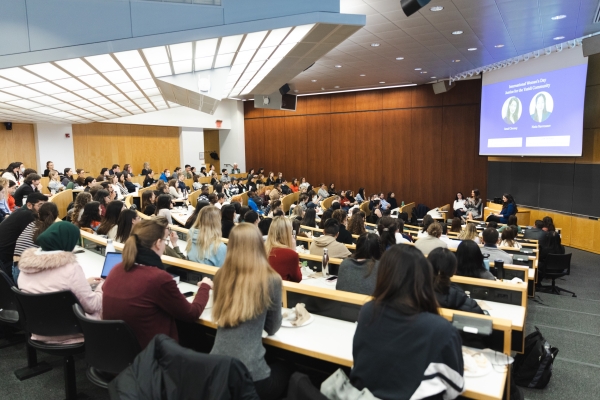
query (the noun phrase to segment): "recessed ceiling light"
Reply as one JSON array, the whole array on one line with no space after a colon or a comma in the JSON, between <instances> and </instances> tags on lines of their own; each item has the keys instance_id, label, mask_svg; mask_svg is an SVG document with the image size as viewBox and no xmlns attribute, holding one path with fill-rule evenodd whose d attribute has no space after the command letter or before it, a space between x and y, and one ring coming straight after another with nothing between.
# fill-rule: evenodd
<instances>
[{"instance_id":1,"label":"recessed ceiling light","mask_svg":"<svg viewBox=\"0 0 600 400\"><path fill-rule=\"evenodd\" d=\"M336 89L340 87L338 86L334 86L335 89L336 87Z\"/></svg>"},{"instance_id":2,"label":"recessed ceiling light","mask_svg":"<svg viewBox=\"0 0 600 400\"><path fill-rule=\"evenodd\" d=\"M473 48L469 48L466 50L471 51L475 51L478 49L474 47Z\"/></svg>"},{"instance_id":3,"label":"recessed ceiling light","mask_svg":"<svg viewBox=\"0 0 600 400\"><path fill-rule=\"evenodd\" d=\"M557 41L558 40L562 40L566 38L563 36L556 36L558 37L554 37L553 40Z\"/></svg>"},{"instance_id":4,"label":"recessed ceiling light","mask_svg":"<svg viewBox=\"0 0 600 400\"><path fill-rule=\"evenodd\" d=\"M298 90L294 90L295 93L298 93Z\"/></svg>"},{"instance_id":5,"label":"recessed ceiling light","mask_svg":"<svg viewBox=\"0 0 600 400\"><path fill-rule=\"evenodd\" d=\"M404 57L396 57L396 60L404 60Z\"/></svg>"},{"instance_id":6,"label":"recessed ceiling light","mask_svg":"<svg viewBox=\"0 0 600 400\"><path fill-rule=\"evenodd\" d=\"M501 48L505 46L503 44L499 44L494 46L496 48Z\"/></svg>"},{"instance_id":7,"label":"recessed ceiling light","mask_svg":"<svg viewBox=\"0 0 600 400\"><path fill-rule=\"evenodd\" d=\"M371 43L371 47L379 47L380 45L380 43Z\"/></svg>"},{"instance_id":8,"label":"recessed ceiling light","mask_svg":"<svg viewBox=\"0 0 600 400\"><path fill-rule=\"evenodd\" d=\"M423 69L421 68L415 68L415 71L420 71Z\"/></svg>"},{"instance_id":9,"label":"recessed ceiling light","mask_svg":"<svg viewBox=\"0 0 600 400\"><path fill-rule=\"evenodd\" d=\"M324 86L323 88L322 86L321 90L325 90Z\"/></svg>"},{"instance_id":10,"label":"recessed ceiling light","mask_svg":"<svg viewBox=\"0 0 600 400\"><path fill-rule=\"evenodd\" d=\"M553 20L558 20L566 18L566 15L558 15L551 18Z\"/></svg>"},{"instance_id":11,"label":"recessed ceiling light","mask_svg":"<svg viewBox=\"0 0 600 400\"><path fill-rule=\"evenodd\" d=\"M453 63L459 62L462 60L452 60Z\"/></svg>"},{"instance_id":12,"label":"recessed ceiling light","mask_svg":"<svg viewBox=\"0 0 600 400\"><path fill-rule=\"evenodd\" d=\"M366 76L366 74L360 74L361 78L362 77Z\"/></svg>"},{"instance_id":13,"label":"recessed ceiling light","mask_svg":"<svg viewBox=\"0 0 600 400\"><path fill-rule=\"evenodd\" d=\"M437 79L437 77L436 76L432 76L431 79Z\"/></svg>"},{"instance_id":14,"label":"recessed ceiling light","mask_svg":"<svg viewBox=\"0 0 600 400\"><path fill-rule=\"evenodd\" d=\"M385 83L384 81L382 81L378 83L382 84L386 84Z\"/></svg>"},{"instance_id":15,"label":"recessed ceiling light","mask_svg":"<svg viewBox=\"0 0 600 400\"><path fill-rule=\"evenodd\" d=\"M463 34L463 31L459 30L455 31L453 31L452 34L454 35L458 35Z\"/></svg>"},{"instance_id":16,"label":"recessed ceiling light","mask_svg":"<svg viewBox=\"0 0 600 400\"><path fill-rule=\"evenodd\" d=\"M335 65L335 68L342 68L342 65Z\"/></svg>"},{"instance_id":17,"label":"recessed ceiling light","mask_svg":"<svg viewBox=\"0 0 600 400\"><path fill-rule=\"evenodd\" d=\"M441 11L445 8L442 6L435 6L430 8L430 11L435 12Z\"/></svg>"},{"instance_id":18,"label":"recessed ceiling light","mask_svg":"<svg viewBox=\"0 0 600 400\"><path fill-rule=\"evenodd\" d=\"M313 79L313 80L310 81L313 82L313 83L318 81L316 80Z\"/></svg>"},{"instance_id":19,"label":"recessed ceiling light","mask_svg":"<svg viewBox=\"0 0 600 400\"><path fill-rule=\"evenodd\" d=\"M422 71L419 73L424 74L428 73L426 72L428 71Z\"/></svg>"}]
</instances>

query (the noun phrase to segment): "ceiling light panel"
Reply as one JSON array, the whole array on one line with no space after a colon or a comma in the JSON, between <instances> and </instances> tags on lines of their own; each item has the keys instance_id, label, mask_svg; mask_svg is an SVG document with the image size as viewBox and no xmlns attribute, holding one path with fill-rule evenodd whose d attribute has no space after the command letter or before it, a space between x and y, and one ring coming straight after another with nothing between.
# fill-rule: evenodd
<instances>
[{"instance_id":1,"label":"ceiling light panel","mask_svg":"<svg viewBox=\"0 0 600 400\"><path fill-rule=\"evenodd\" d=\"M55 84L67 90L72 91L76 90L87 89L88 87L84 84L74 78L66 78L68 79L63 79L54 81Z\"/></svg>"},{"instance_id":2,"label":"ceiling light panel","mask_svg":"<svg viewBox=\"0 0 600 400\"><path fill-rule=\"evenodd\" d=\"M107 54L101 55L88 57L84 58L100 72L107 72L119 70L121 69L111 56Z\"/></svg>"},{"instance_id":3,"label":"ceiling light panel","mask_svg":"<svg viewBox=\"0 0 600 400\"><path fill-rule=\"evenodd\" d=\"M234 57L235 53L230 53L226 54L219 54L216 58L214 68L220 68L230 66Z\"/></svg>"},{"instance_id":4,"label":"ceiling light panel","mask_svg":"<svg viewBox=\"0 0 600 400\"><path fill-rule=\"evenodd\" d=\"M126 73L122 70L118 70L120 71L114 71L105 73L104 76L108 79L114 84L120 83L131 82L129 78Z\"/></svg>"},{"instance_id":5,"label":"ceiling light panel","mask_svg":"<svg viewBox=\"0 0 600 400\"><path fill-rule=\"evenodd\" d=\"M138 51L134 50L132 51L120 52L114 54L120 63L127 69L142 67L145 67L145 64L141 56Z\"/></svg>"},{"instance_id":6,"label":"ceiling light panel","mask_svg":"<svg viewBox=\"0 0 600 400\"><path fill-rule=\"evenodd\" d=\"M73 59L61 61L57 61L56 64L66 70L74 76L78 76L94 74L96 72L92 68L81 59L77 58L78 59Z\"/></svg>"},{"instance_id":7,"label":"ceiling light panel","mask_svg":"<svg viewBox=\"0 0 600 400\"><path fill-rule=\"evenodd\" d=\"M255 53L255 50L245 50L247 51L242 51L238 52L233 63L234 65L238 65L242 64L243 65L249 63Z\"/></svg>"},{"instance_id":8,"label":"ceiling light panel","mask_svg":"<svg viewBox=\"0 0 600 400\"><path fill-rule=\"evenodd\" d=\"M41 82L44 80L20 68L10 68L6 69L0 70L0 76L18 83L23 84L29 84Z\"/></svg>"},{"instance_id":9,"label":"ceiling light panel","mask_svg":"<svg viewBox=\"0 0 600 400\"><path fill-rule=\"evenodd\" d=\"M218 37L213 39L209 39L195 42L195 55L196 59L207 57L214 57L216 50L218 42Z\"/></svg>"},{"instance_id":10,"label":"ceiling light panel","mask_svg":"<svg viewBox=\"0 0 600 400\"><path fill-rule=\"evenodd\" d=\"M300 42L304 36L306 36L314 26L314 24L310 24L308 25L304 25L295 27L288 36L287 36L283 42L283 44L296 43Z\"/></svg>"},{"instance_id":11,"label":"ceiling light panel","mask_svg":"<svg viewBox=\"0 0 600 400\"><path fill-rule=\"evenodd\" d=\"M145 89L155 88L156 86L153 79L145 79L147 80L143 80L137 81L137 83L140 88Z\"/></svg>"},{"instance_id":12,"label":"ceiling light panel","mask_svg":"<svg viewBox=\"0 0 600 400\"><path fill-rule=\"evenodd\" d=\"M172 45L169 46L171 57L172 62L187 60L192 60L192 45L191 41L190 42Z\"/></svg>"},{"instance_id":13,"label":"ceiling light panel","mask_svg":"<svg viewBox=\"0 0 600 400\"><path fill-rule=\"evenodd\" d=\"M262 42L266 36L268 32L266 31L262 31L260 32L255 32L247 34L244 40L240 49L240 52L250 50L255 50L259 48Z\"/></svg>"},{"instance_id":14,"label":"ceiling light panel","mask_svg":"<svg viewBox=\"0 0 600 400\"><path fill-rule=\"evenodd\" d=\"M190 60L178 61L173 61L173 69L175 73L175 74L179 74L188 73L192 72L192 63L191 58Z\"/></svg>"},{"instance_id":15,"label":"ceiling light panel","mask_svg":"<svg viewBox=\"0 0 600 400\"><path fill-rule=\"evenodd\" d=\"M17 86L15 87L7 88L3 89L4 92L17 96L27 99L28 98L40 96L40 93L37 92L24 86Z\"/></svg>"},{"instance_id":16,"label":"ceiling light panel","mask_svg":"<svg viewBox=\"0 0 600 400\"><path fill-rule=\"evenodd\" d=\"M276 29L271 31L263 43L261 47L270 47L279 45L286 36L291 30L291 26L286 28Z\"/></svg>"},{"instance_id":17,"label":"ceiling light panel","mask_svg":"<svg viewBox=\"0 0 600 400\"><path fill-rule=\"evenodd\" d=\"M28 70L46 79L52 80L68 78L71 76L66 73L60 69L53 65L49 63L45 63L41 64L37 64L23 67ZM42 81L41 78L38 82Z\"/></svg>"},{"instance_id":18,"label":"ceiling light panel","mask_svg":"<svg viewBox=\"0 0 600 400\"><path fill-rule=\"evenodd\" d=\"M7 87L11 87L19 85L18 84L4 79L0 78L0 89Z\"/></svg>"},{"instance_id":19,"label":"ceiling light panel","mask_svg":"<svg viewBox=\"0 0 600 400\"><path fill-rule=\"evenodd\" d=\"M21 100L16 100L8 102L6 103L10 104L26 109L30 109L35 108L40 106L40 104L28 100L20 99Z\"/></svg>"},{"instance_id":20,"label":"ceiling light panel","mask_svg":"<svg viewBox=\"0 0 600 400\"><path fill-rule=\"evenodd\" d=\"M49 82L40 82L42 83L37 83L29 85L28 86L28 87L40 92L51 95L59 93L63 93L66 91L65 90Z\"/></svg>"},{"instance_id":21,"label":"ceiling light panel","mask_svg":"<svg viewBox=\"0 0 600 400\"><path fill-rule=\"evenodd\" d=\"M29 98L29 100L34 101L41 104L52 106L59 104L64 104L61 100L48 96L39 96L37 97L33 97Z\"/></svg>"},{"instance_id":22,"label":"ceiling light panel","mask_svg":"<svg viewBox=\"0 0 600 400\"><path fill-rule=\"evenodd\" d=\"M234 36L222 37L219 47L218 54L219 55L227 54L236 52L243 37L243 35L236 35Z\"/></svg>"},{"instance_id":23,"label":"ceiling light panel","mask_svg":"<svg viewBox=\"0 0 600 400\"><path fill-rule=\"evenodd\" d=\"M152 77L148 69L144 66L143 67L129 68L127 70L129 74L133 79L137 81L140 80L151 79Z\"/></svg>"},{"instance_id":24,"label":"ceiling light panel","mask_svg":"<svg viewBox=\"0 0 600 400\"><path fill-rule=\"evenodd\" d=\"M161 46L157 47L143 49L144 57L145 55L146 59L150 65L154 65L168 63L169 60L165 46Z\"/></svg>"},{"instance_id":25,"label":"ceiling light panel","mask_svg":"<svg viewBox=\"0 0 600 400\"><path fill-rule=\"evenodd\" d=\"M256 53L253 59L255 61L264 61L268 59L277 47L261 47Z\"/></svg>"},{"instance_id":26,"label":"ceiling light panel","mask_svg":"<svg viewBox=\"0 0 600 400\"><path fill-rule=\"evenodd\" d=\"M153 73L155 77L160 77L172 75L171 67L169 63L164 63L166 64L160 64L152 65L151 68Z\"/></svg>"},{"instance_id":27,"label":"ceiling light panel","mask_svg":"<svg viewBox=\"0 0 600 400\"><path fill-rule=\"evenodd\" d=\"M129 81L130 82L120 83L116 84L116 85L122 92L126 92L130 91L137 90L137 87L133 82Z\"/></svg>"},{"instance_id":28,"label":"ceiling light panel","mask_svg":"<svg viewBox=\"0 0 600 400\"><path fill-rule=\"evenodd\" d=\"M16 100L20 99L18 97L7 93L1 92L0 93L0 102L7 102Z\"/></svg>"},{"instance_id":29,"label":"ceiling light panel","mask_svg":"<svg viewBox=\"0 0 600 400\"><path fill-rule=\"evenodd\" d=\"M64 92L66 93L61 93L53 95L55 97L66 102L71 102L79 100L81 100L81 98L72 93Z\"/></svg>"},{"instance_id":30,"label":"ceiling light panel","mask_svg":"<svg viewBox=\"0 0 600 400\"><path fill-rule=\"evenodd\" d=\"M119 92L117 88L111 85L106 85L108 86L95 87L95 89L104 95L107 96L107 95L118 94Z\"/></svg>"},{"instance_id":31,"label":"ceiling light panel","mask_svg":"<svg viewBox=\"0 0 600 400\"><path fill-rule=\"evenodd\" d=\"M213 55L208 57L198 58L195 59L194 65L195 71L199 71L211 69L214 59Z\"/></svg>"}]
</instances>

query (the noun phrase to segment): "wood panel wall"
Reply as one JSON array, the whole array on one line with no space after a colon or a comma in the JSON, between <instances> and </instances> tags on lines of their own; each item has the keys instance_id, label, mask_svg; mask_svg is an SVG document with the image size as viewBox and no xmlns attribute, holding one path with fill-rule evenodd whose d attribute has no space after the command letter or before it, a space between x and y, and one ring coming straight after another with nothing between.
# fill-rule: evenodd
<instances>
[{"instance_id":1,"label":"wood panel wall","mask_svg":"<svg viewBox=\"0 0 600 400\"><path fill-rule=\"evenodd\" d=\"M133 164L133 173L137 175L141 172L144 162L150 162L151 168L156 172L168 168L172 171L175 167L180 165L179 128L175 127L97 123L90 124L73 124L73 133L74 152L76 168L83 168L93 176L98 175L102 167L110 167L114 164L120 164L122 169L125 163Z\"/></svg>"},{"instance_id":2,"label":"wood panel wall","mask_svg":"<svg viewBox=\"0 0 600 400\"><path fill-rule=\"evenodd\" d=\"M487 158L478 156L481 81L461 81L448 93L435 95L430 85L402 88L299 97L296 112L261 109L255 109L252 101L244 102L247 169L264 167L266 171L283 172L287 179L306 177L312 185L335 183L337 188L357 191L359 187L364 187L368 193L381 192L395 192L399 201L423 203L430 207L441 206L453 201L456 191L468 192L477 187L486 196Z\"/></svg>"},{"instance_id":3,"label":"wood panel wall","mask_svg":"<svg viewBox=\"0 0 600 400\"><path fill-rule=\"evenodd\" d=\"M207 170L209 164L213 164L218 174L221 174L220 160L213 160L210 156L210 152L214 151L220 156L219 130L204 130L203 134L204 138L204 147L205 155L204 153L205 162L207 165ZM197 170L199 173L200 168L197 166Z\"/></svg>"},{"instance_id":4,"label":"wood panel wall","mask_svg":"<svg viewBox=\"0 0 600 400\"><path fill-rule=\"evenodd\" d=\"M19 161L23 163L26 168L33 168L42 174L45 166L41 169L37 166L35 141L34 134L34 128L33 124L27 124L13 123L11 131L6 130L4 125L0 125L0 169L5 169L10 163Z\"/></svg>"}]
</instances>

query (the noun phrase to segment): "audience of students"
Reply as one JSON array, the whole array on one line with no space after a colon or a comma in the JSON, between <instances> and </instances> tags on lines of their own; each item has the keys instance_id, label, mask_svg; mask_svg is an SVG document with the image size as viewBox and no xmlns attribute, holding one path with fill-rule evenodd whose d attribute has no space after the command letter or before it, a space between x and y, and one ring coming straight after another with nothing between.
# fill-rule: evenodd
<instances>
[{"instance_id":1,"label":"audience of students","mask_svg":"<svg viewBox=\"0 0 600 400\"><path fill-rule=\"evenodd\" d=\"M450 232L455 233L460 233L462 230L462 222L461 218L457 217L454 217L452 220L450 231Z\"/></svg>"},{"instance_id":2,"label":"audience of students","mask_svg":"<svg viewBox=\"0 0 600 400\"><path fill-rule=\"evenodd\" d=\"M430 252L427 259L432 265L434 277L434 288L436 297L440 307L469 312L483 314L483 312L475 300L471 299L460 286L450 281L451 277L456 274L458 265L456 256L450 250L442 248L436 248Z\"/></svg>"},{"instance_id":3,"label":"audience of students","mask_svg":"<svg viewBox=\"0 0 600 400\"><path fill-rule=\"evenodd\" d=\"M124 203L120 201L116 200L109 203L106 209L106 212L102 219L102 221L96 232L99 235L106 235L108 239L115 240L117 233L119 216L124 209Z\"/></svg>"},{"instance_id":4,"label":"audience of students","mask_svg":"<svg viewBox=\"0 0 600 400\"><path fill-rule=\"evenodd\" d=\"M173 224L172 223L171 209L173 208L171 197L167 194L162 194L157 197L156 202L155 217L163 217L167 220L169 224Z\"/></svg>"},{"instance_id":5,"label":"audience of students","mask_svg":"<svg viewBox=\"0 0 600 400\"><path fill-rule=\"evenodd\" d=\"M336 239L338 242L350 245L353 244L353 238L351 233L346 229L347 221L347 212L341 209L333 212L332 218L339 222L339 231L338 235ZM306 220L306 215L310 212L314 212L314 208L306 211L305 218Z\"/></svg>"},{"instance_id":6,"label":"audience of students","mask_svg":"<svg viewBox=\"0 0 600 400\"><path fill-rule=\"evenodd\" d=\"M351 235L361 235L366 232L365 225L365 215L364 211L354 212L348 223L347 229Z\"/></svg>"},{"instance_id":7,"label":"audience of students","mask_svg":"<svg viewBox=\"0 0 600 400\"><path fill-rule=\"evenodd\" d=\"M218 267L222 266L225 260L227 251L227 247L221 240L222 235L221 222L221 211L212 206L206 206L201 209L195 222L189 230L186 250L188 259L199 263Z\"/></svg>"},{"instance_id":8,"label":"audience of students","mask_svg":"<svg viewBox=\"0 0 600 400\"><path fill-rule=\"evenodd\" d=\"M366 388L378 399L408 399L414 397L418 389L418 398L456 398L464 389L462 343L458 330L440 316L433 286L433 274L430 264L421 252L412 246L396 245L386 251L380 260L376 285L372 300L361 307L353 343L353 366L349 380L359 391ZM394 371L392 380L389 374L381 371ZM374 369L374 359L378 365Z\"/></svg>"},{"instance_id":9,"label":"audience of students","mask_svg":"<svg viewBox=\"0 0 600 400\"><path fill-rule=\"evenodd\" d=\"M37 193L41 192L40 187L40 182L41 178L37 173L32 173L27 175L22 184L18 188L15 192L14 196L16 207L23 207L23 198L27 197L33 193Z\"/></svg>"},{"instance_id":10,"label":"audience of students","mask_svg":"<svg viewBox=\"0 0 600 400\"><path fill-rule=\"evenodd\" d=\"M101 206L99 202L95 201L90 201L84 206L82 215L79 220L74 222L75 225L81 229L89 230L95 232L98 228L100 224L102 219L101 212Z\"/></svg>"},{"instance_id":11,"label":"audience of students","mask_svg":"<svg viewBox=\"0 0 600 400\"><path fill-rule=\"evenodd\" d=\"M124 209L119 215L117 223L117 230L115 238L115 241L121 243L125 243L129 237L132 229L134 225L138 223L141 219L137 212L133 210L129 209Z\"/></svg>"},{"instance_id":12,"label":"audience of students","mask_svg":"<svg viewBox=\"0 0 600 400\"><path fill-rule=\"evenodd\" d=\"M464 229L459 233L458 238L460 240L471 240L478 244L482 243L478 235L477 229L475 224L471 223L467 223Z\"/></svg>"},{"instance_id":13,"label":"audience of students","mask_svg":"<svg viewBox=\"0 0 600 400\"><path fill-rule=\"evenodd\" d=\"M515 240L517 235L517 226L508 226L503 230L501 234L501 238L500 247L511 247L517 249L521 249L522 247L520 243Z\"/></svg>"},{"instance_id":14,"label":"audience of students","mask_svg":"<svg viewBox=\"0 0 600 400\"><path fill-rule=\"evenodd\" d=\"M285 394L290 374L288 368L279 362L268 364L264 358L265 350L262 340L263 329L269 335L273 335L281 328L282 318L282 280L278 273L270 267L260 231L250 224L241 224L232 229L229 239L227 255L223 266L214 277L214 302L211 316L218 327L211 354L231 356L242 361L250 373L255 384L256 391L261 399L277 399Z\"/></svg>"},{"instance_id":15,"label":"audience of students","mask_svg":"<svg viewBox=\"0 0 600 400\"><path fill-rule=\"evenodd\" d=\"M534 228L528 229L527 228L522 236L526 239L531 239L540 241L545 237L546 233L546 231L544 231L545 225L543 221L541 220L537 220L536 219Z\"/></svg>"},{"instance_id":16,"label":"audience of students","mask_svg":"<svg viewBox=\"0 0 600 400\"><path fill-rule=\"evenodd\" d=\"M345 258L351 255L351 253L345 245L336 240L340 230L340 224L335 218L329 218L323 225L324 235L314 238L309 248L310 254L322 256L324 252L324 249L328 249L328 254L330 258Z\"/></svg>"},{"instance_id":17,"label":"audience of students","mask_svg":"<svg viewBox=\"0 0 600 400\"><path fill-rule=\"evenodd\" d=\"M379 260L382 254L379 241L379 237L373 233L364 233L357 240L355 253L350 257L343 260L339 267L336 289L351 292L368 295L372 295L375 289L378 274Z\"/></svg>"},{"instance_id":18,"label":"audience of students","mask_svg":"<svg viewBox=\"0 0 600 400\"><path fill-rule=\"evenodd\" d=\"M482 251L478 245L474 241L468 240L463 240L458 247L456 252L457 264L458 262L456 274L461 276L486 279L491 280L496 280L492 273L487 270L484 264L484 257Z\"/></svg>"},{"instance_id":19,"label":"audience of students","mask_svg":"<svg viewBox=\"0 0 600 400\"><path fill-rule=\"evenodd\" d=\"M522 233L522 229L518 224L517 222L518 220L516 215L509 215L507 224L502 226L497 229L499 233L502 233L505 228L509 226L514 226L517 228L517 232L518 234Z\"/></svg>"},{"instance_id":20,"label":"audience of students","mask_svg":"<svg viewBox=\"0 0 600 400\"><path fill-rule=\"evenodd\" d=\"M104 282L102 303L104 319L125 321L135 334L142 349L146 347L155 335L163 333L178 341L177 320L193 322L198 320L208 302L212 281L207 277L198 282L199 290L191 303L183 296L172 276L166 272L161 259L169 239L168 223L165 217L141 221L135 224L128 239L126 240L123 252L123 262L116 265Z\"/></svg>"},{"instance_id":21,"label":"audience of students","mask_svg":"<svg viewBox=\"0 0 600 400\"><path fill-rule=\"evenodd\" d=\"M448 244L444 241L439 238L442 234L442 227L439 223L434 221L428 226L427 231L427 235L418 239L415 244L415 247L422 251L423 254L427 256L431 251L437 248L448 248Z\"/></svg>"},{"instance_id":22,"label":"audience of students","mask_svg":"<svg viewBox=\"0 0 600 400\"><path fill-rule=\"evenodd\" d=\"M270 266L280 275L283 280L295 282L301 282L302 276L299 266L299 256L295 249L295 242L292 236L292 225L290 220L284 217L276 217L272 219L265 244L266 252Z\"/></svg>"}]
</instances>

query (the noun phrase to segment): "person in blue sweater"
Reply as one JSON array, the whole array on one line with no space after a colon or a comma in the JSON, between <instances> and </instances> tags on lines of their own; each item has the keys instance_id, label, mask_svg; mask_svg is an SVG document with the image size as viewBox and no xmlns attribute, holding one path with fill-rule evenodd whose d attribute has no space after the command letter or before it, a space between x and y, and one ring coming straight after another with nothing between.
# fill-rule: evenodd
<instances>
[{"instance_id":1,"label":"person in blue sweater","mask_svg":"<svg viewBox=\"0 0 600 400\"><path fill-rule=\"evenodd\" d=\"M248 205L252 210L256 212L260 215L263 215L264 213L262 209L262 202L258 196L257 197L256 193L254 189L249 189L248 192Z\"/></svg>"},{"instance_id":2,"label":"person in blue sweater","mask_svg":"<svg viewBox=\"0 0 600 400\"><path fill-rule=\"evenodd\" d=\"M195 222L189 230L188 239L188 243L186 249L188 260L216 267L221 267L226 257L227 247L221 240L222 231L221 230L221 214L220 210L213 206L206 206L201 209Z\"/></svg>"},{"instance_id":3,"label":"person in blue sweater","mask_svg":"<svg viewBox=\"0 0 600 400\"><path fill-rule=\"evenodd\" d=\"M165 183L168 182L170 175L170 171L167 169L165 169L161 174L159 178L159 180L161 180L165 182Z\"/></svg>"},{"instance_id":4,"label":"person in blue sweater","mask_svg":"<svg viewBox=\"0 0 600 400\"><path fill-rule=\"evenodd\" d=\"M503 201L503 207L501 211L497 214L491 213L486 220L486 222L494 221L500 223L506 224L508 221L508 217L512 215L516 215L518 209L514 199L511 194L504 194L502 199Z\"/></svg>"}]
</instances>

